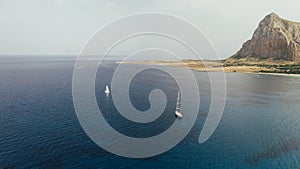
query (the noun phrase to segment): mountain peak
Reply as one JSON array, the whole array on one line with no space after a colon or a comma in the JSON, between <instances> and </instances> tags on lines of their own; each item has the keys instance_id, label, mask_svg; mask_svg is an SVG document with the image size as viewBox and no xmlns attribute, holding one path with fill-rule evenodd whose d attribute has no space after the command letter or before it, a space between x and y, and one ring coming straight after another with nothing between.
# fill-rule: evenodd
<instances>
[{"instance_id":1,"label":"mountain peak","mask_svg":"<svg viewBox=\"0 0 300 169\"><path fill-rule=\"evenodd\" d=\"M273 12L268 15L266 17L276 18L280 18L279 17L276 13Z\"/></svg>"},{"instance_id":2,"label":"mountain peak","mask_svg":"<svg viewBox=\"0 0 300 169\"><path fill-rule=\"evenodd\" d=\"M259 26L261 27L265 27L265 26L269 27L273 27L275 22L281 22L284 20L280 18L276 13L273 12L268 15L266 16L265 17L260 23Z\"/></svg>"},{"instance_id":3,"label":"mountain peak","mask_svg":"<svg viewBox=\"0 0 300 169\"><path fill-rule=\"evenodd\" d=\"M258 27L253 34L252 39L244 43L241 49L237 53L234 57L238 58L249 57L253 57L259 59L278 59L291 61L300 62L300 23L290 21L280 18L276 13L272 12L272 13L268 15L260 22Z\"/></svg>"}]
</instances>

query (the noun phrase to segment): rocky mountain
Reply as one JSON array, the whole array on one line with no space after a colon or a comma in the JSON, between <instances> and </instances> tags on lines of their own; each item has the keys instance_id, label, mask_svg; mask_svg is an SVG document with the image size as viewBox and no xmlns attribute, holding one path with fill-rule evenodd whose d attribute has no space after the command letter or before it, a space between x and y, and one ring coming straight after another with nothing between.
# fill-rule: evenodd
<instances>
[{"instance_id":1,"label":"rocky mountain","mask_svg":"<svg viewBox=\"0 0 300 169\"><path fill-rule=\"evenodd\" d=\"M271 13L264 18L259 24L258 28L254 32L252 39L244 43L242 47L232 58L236 59L249 57L257 59L271 59L291 61L296 62L300 62L300 23L290 21L280 18L276 13Z\"/></svg>"}]
</instances>

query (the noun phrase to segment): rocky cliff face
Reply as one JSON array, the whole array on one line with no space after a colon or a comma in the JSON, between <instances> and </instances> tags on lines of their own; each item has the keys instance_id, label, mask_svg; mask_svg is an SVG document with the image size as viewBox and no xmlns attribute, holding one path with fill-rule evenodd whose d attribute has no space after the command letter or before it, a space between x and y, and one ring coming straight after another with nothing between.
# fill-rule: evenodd
<instances>
[{"instance_id":1,"label":"rocky cliff face","mask_svg":"<svg viewBox=\"0 0 300 169\"><path fill-rule=\"evenodd\" d=\"M291 61L300 62L300 23L289 21L281 18L274 13L270 13L272 14L266 16L259 24L258 28L254 32L252 39L244 43L242 47L233 57L235 58L252 57L260 59L279 59Z\"/></svg>"}]
</instances>

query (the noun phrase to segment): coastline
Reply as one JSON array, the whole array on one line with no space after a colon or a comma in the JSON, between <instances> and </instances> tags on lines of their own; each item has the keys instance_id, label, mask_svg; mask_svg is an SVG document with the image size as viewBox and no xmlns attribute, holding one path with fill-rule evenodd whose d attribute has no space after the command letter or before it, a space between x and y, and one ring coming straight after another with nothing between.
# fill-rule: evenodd
<instances>
[{"instance_id":1,"label":"coastline","mask_svg":"<svg viewBox=\"0 0 300 169\"><path fill-rule=\"evenodd\" d=\"M280 73L270 73L258 72L260 73L256 73L254 74L267 75L282 76L299 77L300 77L300 74L294 74Z\"/></svg>"},{"instance_id":2,"label":"coastline","mask_svg":"<svg viewBox=\"0 0 300 169\"><path fill-rule=\"evenodd\" d=\"M260 72L263 71L274 71L274 69L273 68L269 68L256 66L224 66L224 64L219 61L211 61L191 60L177 60L179 61L171 60L157 60L151 61L145 60L147 61L137 61L121 62L117 62L115 63L122 64L140 64L155 65L168 66L184 68L188 68L195 71L204 72L215 72L236 73L251 74L266 75L285 76L296 77L300 77L300 74L284 73Z\"/></svg>"}]
</instances>

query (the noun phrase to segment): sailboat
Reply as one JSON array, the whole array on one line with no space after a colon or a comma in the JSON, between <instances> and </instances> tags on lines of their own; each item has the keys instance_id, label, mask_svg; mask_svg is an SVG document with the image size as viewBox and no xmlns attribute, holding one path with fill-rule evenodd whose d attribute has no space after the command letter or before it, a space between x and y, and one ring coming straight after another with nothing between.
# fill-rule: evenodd
<instances>
[{"instance_id":1,"label":"sailboat","mask_svg":"<svg viewBox=\"0 0 300 169\"><path fill-rule=\"evenodd\" d=\"M180 119L184 117L183 116L181 112L181 95L179 90L178 92L177 101L176 105L175 116Z\"/></svg>"},{"instance_id":2,"label":"sailboat","mask_svg":"<svg viewBox=\"0 0 300 169\"><path fill-rule=\"evenodd\" d=\"M108 85L106 85L104 93L108 95L110 92Z\"/></svg>"}]
</instances>

